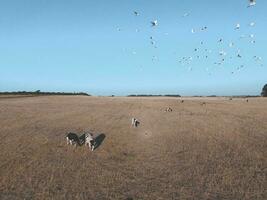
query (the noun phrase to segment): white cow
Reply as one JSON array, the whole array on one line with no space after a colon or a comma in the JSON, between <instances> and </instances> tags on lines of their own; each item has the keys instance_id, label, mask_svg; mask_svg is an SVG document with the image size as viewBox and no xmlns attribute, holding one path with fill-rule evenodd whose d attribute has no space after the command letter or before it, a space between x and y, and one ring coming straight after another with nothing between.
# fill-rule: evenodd
<instances>
[{"instance_id":1,"label":"white cow","mask_svg":"<svg viewBox=\"0 0 267 200\"><path fill-rule=\"evenodd\" d=\"M96 146L95 141L95 140L92 133L85 133L85 145L88 145L91 150L93 151L95 148L95 144Z\"/></svg>"}]
</instances>

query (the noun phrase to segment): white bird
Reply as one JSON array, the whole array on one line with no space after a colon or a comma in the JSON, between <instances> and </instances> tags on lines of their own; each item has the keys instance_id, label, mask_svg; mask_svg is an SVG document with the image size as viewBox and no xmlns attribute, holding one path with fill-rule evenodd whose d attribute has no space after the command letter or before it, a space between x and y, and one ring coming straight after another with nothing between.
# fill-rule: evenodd
<instances>
[{"instance_id":1,"label":"white bird","mask_svg":"<svg viewBox=\"0 0 267 200\"><path fill-rule=\"evenodd\" d=\"M151 22L152 27L158 26L158 21L156 20L152 21Z\"/></svg>"},{"instance_id":2,"label":"white bird","mask_svg":"<svg viewBox=\"0 0 267 200\"><path fill-rule=\"evenodd\" d=\"M237 24L235 29L238 30L236 29L240 29L240 24L239 23Z\"/></svg>"},{"instance_id":3,"label":"white bird","mask_svg":"<svg viewBox=\"0 0 267 200\"><path fill-rule=\"evenodd\" d=\"M139 13L136 11L134 11L135 16L139 16Z\"/></svg>"},{"instance_id":4,"label":"white bird","mask_svg":"<svg viewBox=\"0 0 267 200\"><path fill-rule=\"evenodd\" d=\"M234 43L232 41L230 44L229 42L229 47L233 47L234 45Z\"/></svg>"},{"instance_id":5,"label":"white bird","mask_svg":"<svg viewBox=\"0 0 267 200\"><path fill-rule=\"evenodd\" d=\"M153 56L152 59L152 61L157 61L158 59L158 57L157 56Z\"/></svg>"},{"instance_id":6,"label":"white bird","mask_svg":"<svg viewBox=\"0 0 267 200\"><path fill-rule=\"evenodd\" d=\"M185 13L184 12L183 17L185 17L189 16L189 13Z\"/></svg>"},{"instance_id":7,"label":"white bird","mask_svg":"<svg viewBox=\"0 0 267 200\"><path fill-rule=\"evenodd\" d=\"M255 6L256 4L256 0L249 0L249 4L248 7Z\"/></svg>"},{"instance_id":8,"label":"white bird","mask_svg":"<svg viewBox=\"0 0 267 200\"><path fill-rule=\"evenodd\" d=\"M228 54L223 50L222 49L219 53L220 56L226 56Z\"/></svg>"},{"instance_id":9,"label":"white bird","mask_svg":"<svg viewBox=\"0 0 267 200\"><path fill-rule=\"evenodd\" d=\"M194 29L193 29L191 29L191 33L193 33L194 35L195 31Z\"/></svg>"},{"instance_id":10,"label":"white bird","mask_svg":"<svg viewBox=\"0 0 267 200\"><path fill-rule=\"evenodd\" d=\"M255 22L252 22L248 25L252 27L255 26Z\"/></svg>"},{"instance_id":11,"label":"white bird","mask_svg":"<svg viewBox=\"0 0 267 200\"><path fill-rule=\"evenodd\" d=\"M262 59L262 57L254 56L255 60L255 61L260 62Z\"/></svg>"}]
</instances>

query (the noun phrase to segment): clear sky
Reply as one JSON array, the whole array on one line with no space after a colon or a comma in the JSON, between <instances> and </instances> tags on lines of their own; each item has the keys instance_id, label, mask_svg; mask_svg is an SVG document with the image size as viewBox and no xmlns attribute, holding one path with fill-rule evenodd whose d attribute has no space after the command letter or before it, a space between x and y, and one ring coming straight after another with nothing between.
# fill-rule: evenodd
<instances>
[{"instance_id":1,"label":"clear sky","mask_svg":"<svg viewBox=\"0 0 267 200\"><path fill-rule=\"evenodd\" d=\"M267 0L258 0L256 6L247 8L248 0L204 0L200 1L188 0L81 0L0 0L0 91L36 90L47 91L81 91L96 95L123 95L135 93L197 95L223 95L260 94L262 87L267 81ZM158 19L158 26L152 27L150 22ZM218 55L221 50L226 55ZM138 11L139 15L135 16L134 11ZM255 26L249 26L253 21ZM221 37L223 42L217 42ZM233 41L233 47L228 46ZM201 31L204 26L208 28ZM238 23L240 28L236 29Z\"/></svg>"}]
</instances>

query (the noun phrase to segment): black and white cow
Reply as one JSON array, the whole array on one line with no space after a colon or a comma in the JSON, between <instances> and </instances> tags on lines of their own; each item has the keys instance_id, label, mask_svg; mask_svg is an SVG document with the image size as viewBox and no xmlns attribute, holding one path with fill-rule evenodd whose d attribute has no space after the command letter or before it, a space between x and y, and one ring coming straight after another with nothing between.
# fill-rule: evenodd
<instances>
[{"instance_id":1,"label":"black and white cow","mask_svg":"<svg viewBox=\"0 0 267 200\"><path fill-rule=\"evenodd\" d=\"M79 145L79 138L77 134L69 132L66 136L67 144L68 144L72 145L77 146L78 143Z\"/></svg>"},{"instance_id":2,"label":"black and white cow","mask_svg":"<svg viewBox=\"0 0 267 200\"><path fill-rule=\"evenodd\" d=\"M132 118L131 122L131 126L136 127L141 123L135 118Z\"/></svg>"}]
</instances>

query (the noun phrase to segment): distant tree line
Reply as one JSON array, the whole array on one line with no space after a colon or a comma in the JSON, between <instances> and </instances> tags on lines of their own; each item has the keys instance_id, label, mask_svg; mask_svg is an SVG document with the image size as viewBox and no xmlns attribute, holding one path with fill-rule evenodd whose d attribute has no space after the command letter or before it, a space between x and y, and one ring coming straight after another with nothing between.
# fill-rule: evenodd
<instances>
[{"instance_id":1,"label":"distant tree line","mask_svg":"<svg viewBox=\"0 0 267 200\"><path fill-rule=\"evenodd\" d=\"M263 97L267 97L267 85L266 83L262 90L261 96Z\"/></svg>"},{"instance_id":2,"label":"distant tree line","mask_svg":"<svg viewBox=\"0 0 267 200\"><path fill-rule=\"evenodd\" d=\"M233 98L248 98L261 97L258 95L241 95L237 96L230 96Z\"/></svg>"},{"instance_id":3,"label":"distant tree line","mask_svg":"<svg viewBox=\"0 0 267 200\"><path fill-rule=\"evenodd\" d=\"M159 95L145 94L132 94L127 96L128 97L182 97L179 95L168 94L164 95Z\"/></svg>"},{"instance_id":4,"label":"distant tree line","mask_svg":"<svg viewBox=\"0 0 267 200\"><path fill-rule=\"evenodd\" d=\"M39 90L35 91L23 91L7 92L0 92L0 95L77 95L88 96L92 96L88 94L83 92L76 92L78 93L74 92L42 92Z\"/></svg>"}]
</instances>

